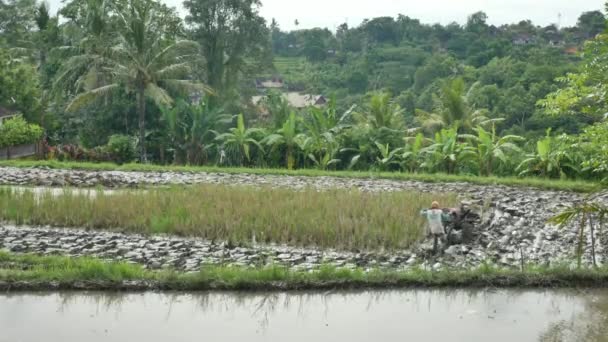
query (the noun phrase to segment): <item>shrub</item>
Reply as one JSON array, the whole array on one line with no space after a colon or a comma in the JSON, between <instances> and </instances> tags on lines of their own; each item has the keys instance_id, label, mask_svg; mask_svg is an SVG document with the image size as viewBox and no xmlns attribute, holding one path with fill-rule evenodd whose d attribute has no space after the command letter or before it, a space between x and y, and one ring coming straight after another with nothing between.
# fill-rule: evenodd
<instances>
[{"instance_id":1,"label":"shrub","mask_svg":"<svg viewBox=\"0 0 608 342\"><path fill-rule=\"evenodd\" d=\"M5 121L0 128L0 148L32 143L33 143L39 140L43 136L43 131L40 126L33 124L28 124L22 116L16 116L18 117Z\"/></svg>"},{"instance_id":2,"label":"shrub","mask_svg":"<svg viewBox=\"0 0 608 342\"><path fill-rule=\"evenodd\" d=\"M134 139L132 137L125 135L112 135L109 140L108 144L106 146L106 151L110 154L110 158L114 161L118 163L124 163L133 161L136 157L137 153Z\"/></svg>"}]
</instances>

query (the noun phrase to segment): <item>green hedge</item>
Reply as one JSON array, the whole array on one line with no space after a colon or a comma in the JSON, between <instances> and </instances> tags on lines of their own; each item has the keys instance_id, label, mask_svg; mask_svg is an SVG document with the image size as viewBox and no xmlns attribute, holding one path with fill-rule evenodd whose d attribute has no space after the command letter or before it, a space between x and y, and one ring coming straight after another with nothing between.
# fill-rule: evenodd
<instances>
[{"instance_id":1,"label":"green hedge","mask_svg":"<svg viewBox=\"0 0 608 342\"><path fill-rule=\"evenodd\" d=\"M18 116L6 121L0 126L0 148L32 143L38 141L42 136L43 130L40 126L33 124L28 124L22 116Z\"/></svg>"}]
</instances>

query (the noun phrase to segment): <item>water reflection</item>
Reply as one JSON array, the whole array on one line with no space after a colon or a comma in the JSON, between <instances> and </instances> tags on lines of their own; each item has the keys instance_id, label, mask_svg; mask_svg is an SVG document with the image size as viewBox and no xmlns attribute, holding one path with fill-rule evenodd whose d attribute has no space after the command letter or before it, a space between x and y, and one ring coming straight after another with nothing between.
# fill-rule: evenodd
<instances>
[{"instance_id":1,"label":"water reflection","mask_svg":"<svg viewBox=\"0 0 608 342\"><path fill-rule=\"evenodd\" d=\"M588 293L584 295L585 301L585 310L568 320L564 320L552 323L546 332L541 335L540 340L542 342L588 341L591 342L608 342L608 297L604 293L600 294L596 293Z\"/></svg>"},{"instance_id":2,"label":"water reflection","mask_svg":"<svg viewBox=\"0 0 608 342\"><path fill-rule=\"evenodd\" d=\"M333 341L337 340L366 341L373 339L426 341L442 339L476 341L587 341L604 342L608 333L608 291L575 292L569 291L440 291L410 290L401 291L301 293L210 293L188 294L181 293L159 294L62 293L48 294L9 294L0 296L0 341L37 341L51 336L67 341L98 341L108 337L115 341L146 340L147 342L164 341L168 339L191 340L205 337L225 341L241 341L244 336L250 341L263 341L285 339L292 341ZM19 329L24 324L36 324L36 329Z\"/></svg>"}]
</instances>

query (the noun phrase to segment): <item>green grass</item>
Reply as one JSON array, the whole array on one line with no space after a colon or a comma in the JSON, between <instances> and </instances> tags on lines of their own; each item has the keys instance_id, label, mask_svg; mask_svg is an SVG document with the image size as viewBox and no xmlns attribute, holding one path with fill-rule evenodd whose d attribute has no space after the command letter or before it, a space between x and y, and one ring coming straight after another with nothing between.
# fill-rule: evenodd
<instances>
[{"instance_id":1,"label":"green grass","mask_svg":"<svg viewBox=\"0 0 608 342\"><path fill-rule=\"evenodd\" d=\"M237 268L210 266L204 267L198 272L185 274L170 270L158 271L148 271L137 265L114 262L106 262L89 258L46 257L29 255L16 255L0 251L0 289L6 290L58 288L81 288L75 283L88 282L88 289L121 289L124 282L131 281L145 282L144 289L179 290L294 290L407 287L578 287L587 286L604 287L608 282L608 268L572 270L566 267L555 267L551 268L528 266L525 272L485 265L473 270L458 270L430 271L417 268L407 271L375 270L368 272L359 269L351 270L324 266L312 272L291 270L280 266L273 266L262 268Z\"/></svg>"},{"instance_id":2,"label":"green grass","mask_svg":"<svg viewBox=\"0 0 608 342\"><path fill-rule=\"evenodd\" d=\"M281 169L249 168L231 168L208 166L172 166L145 164L130 164L118 165L110 163L93 163L21 160L12 160L10 161L0 161L0 166L6 166L26 168L31 167L47 167L57 169L92 170L107 171L140 171L159 172L168 171L179 172L199 172L239 174L274 175L301 176L314 177L326 176L344 178L375 179L384 179L404 181L418 181L432 183L442 183L463 182L481 185L500 185L518 187L530 187L549 190L558 190L590 193L598 191L604 187L598 182L579 180L560 180L528 177L524 178L512 177L485 177L465 175L425 174L417 173L385 172L339 171L325 171L310 169L293 170Z\"/></svg>"},{"instance_id":3,"label":"green grass","mask_svg":"<svg viewBox=\"0 0 608 342\"><path fill-rule=\"evenodd\" d=\"M307 59L300 57L275 57L274 61L274 65L277 70L280 74L284 76L288 76L293 73L300 71L302 72L303 64Z\"/></svg>"},{"instance_id":4,"label":"green grass","mask_svg":"<svg viewBox=\"0 0 608 342\"><path fill-rule=\"evenodd\" d=\"M245 245L255 241L265 243L285 243L293 245L355 250L364 249L405 249L422 238L425 220L419 213L422 208L428 207L434 199L447 207L457 205L456 194L432 194L413 191L407 192L377 193L335 189L320 192L313 189L294 190L221 185L197 185L185 187L154 188L143 191L126 191L109 194L99 191L93 196L66 188L61 194L43 193L0 187L0 219L18 224L41 225L103 229L118 229L130 232L146 234L166 233L184 236L193 236Z\"/></svg>"}]
</instances>

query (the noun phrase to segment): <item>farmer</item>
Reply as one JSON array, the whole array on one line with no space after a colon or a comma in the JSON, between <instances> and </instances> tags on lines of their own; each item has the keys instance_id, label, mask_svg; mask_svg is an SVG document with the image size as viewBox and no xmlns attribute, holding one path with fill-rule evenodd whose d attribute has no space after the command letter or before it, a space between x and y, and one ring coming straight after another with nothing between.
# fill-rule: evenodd
<instances>
[{"instance_id":1,"label":"farmer","mask_svg":"<svg viewBox=\"0 0 608 342\"><path fill-rule=\"evenodd\" d=\"M445 213L443 209L441 209L439 204L436 200L431 205L431 209L423 209L420 214L427 218L428 224L427 236L429 235L433 236L434 240L433 252L436 253L437 252L438 242L439 239L444 239L446 235L445 231L444 222L449 222L451 218L449 217L450 215Z\"/></svg>"}]
</instances>

